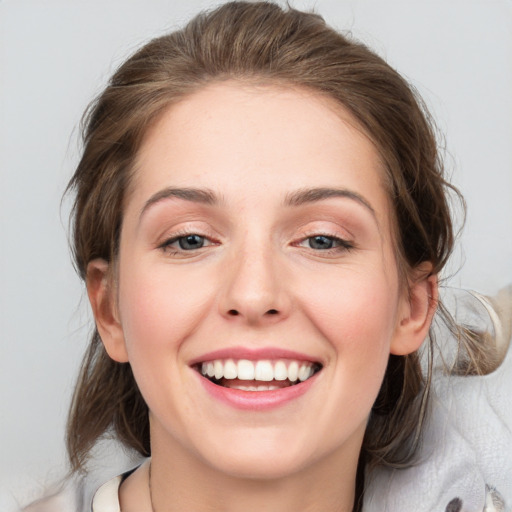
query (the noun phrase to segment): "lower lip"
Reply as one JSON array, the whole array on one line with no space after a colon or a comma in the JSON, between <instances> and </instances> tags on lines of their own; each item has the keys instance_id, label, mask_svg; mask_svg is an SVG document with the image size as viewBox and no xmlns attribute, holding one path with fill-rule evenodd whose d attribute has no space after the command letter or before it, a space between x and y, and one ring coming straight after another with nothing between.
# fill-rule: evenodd
<instances>
[{"instance_id":1,"label":"lower lip","mask_svg":"<svg viewBox=\"0 0 512 512\"><path fill-rule=\"evenodd\" d=\"M301 383L278 389L263 391L247 391L220 386L215 384L203 376L196 372L202 384L208 393L216 399L238 409L253 410L262 411L277 408L286 404L303 395L309 390L316 380L318 373Z\"/></svg>"}]
</instances>

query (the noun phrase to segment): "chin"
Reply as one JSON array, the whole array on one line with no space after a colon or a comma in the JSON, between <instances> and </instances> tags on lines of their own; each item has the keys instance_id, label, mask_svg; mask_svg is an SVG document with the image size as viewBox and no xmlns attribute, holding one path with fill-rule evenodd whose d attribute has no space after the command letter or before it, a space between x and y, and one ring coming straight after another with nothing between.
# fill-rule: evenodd
<instances>
[{"instance_id":1,"label":"chin","mask_svg":"<svg viewBox=\"0 0 512 512\"><path fill-rule=\"evenodd\" d=\"M295 460L282 457L282 453L278 453L268 457L264 457L247 458L243 460L239 457L233 457L233 459L220 462L216 461L215 469L230 477L248 480L260 481L271 480L280 480L289 477L302 469L308 465L305 460Z\"/></svg>"},{"instance_id":2,"label":"chin","mask_svg":"<svg viewBox=\"0 0 512 512\"><path fill-rule=\"evenodd\" d=\"M247 440L243 443L230 442L228 451L225 446L212 447L214 451L210 449L206 455L206 461L211 468L231 477L254 480L273 480L285 478L303 470L314 463L320 457L312 451L307 449L304 444L290 446L283 442L272 442L262 443L261 439L252 443Z\"/></svg>"}]
</instances>

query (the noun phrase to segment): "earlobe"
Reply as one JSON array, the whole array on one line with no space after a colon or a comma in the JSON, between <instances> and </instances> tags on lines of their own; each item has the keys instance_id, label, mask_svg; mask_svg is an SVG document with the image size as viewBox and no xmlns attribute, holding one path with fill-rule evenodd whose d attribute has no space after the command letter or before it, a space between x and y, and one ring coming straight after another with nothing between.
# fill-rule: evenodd
<instances>
[{"instance_id":1,"label":"earlobe","mask_svg":"<svg viewBox=\"0 0 512 512\"><path fill-rule=\"evenodd\" d=\"M115 298L115 294L109 274L109 265L104 259L95 259L88 263L86 281L88 297L90 302L99 334L107 352L112 359L118 362L127 362L128 359L122 327L120 322Z\"/></svg>"},{"instance_id":2,"label":"earlobe","mask_svg":"<svg viewBox=\"0 0 512 512\"><path fill-rule=\"evenodd\" d=\"M437 308L438 298L438 275L431 273L432 267L431 263L425 262L418 266L414 273L414 279L409 285L409 290L408 299L402 308L396 328L395 336L391 345L390 352L395 355L405 355L413 352L419 348L427 336L434 315Z\"/></svg>"}]
</instances>

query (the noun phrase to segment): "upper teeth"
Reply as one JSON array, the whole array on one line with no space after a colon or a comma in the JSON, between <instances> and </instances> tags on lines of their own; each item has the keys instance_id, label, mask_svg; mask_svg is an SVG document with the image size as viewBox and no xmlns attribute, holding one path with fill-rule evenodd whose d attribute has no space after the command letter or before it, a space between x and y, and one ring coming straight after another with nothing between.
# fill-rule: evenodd
<instances>
[{"instance_id":1,"label":"upper teeth","mask_svg":"<svg viewBox=\"0 0 512 512\"><path fill-rule=\"evenodd\" d=\"M282 381L287 379L294 383L296 380L305 381L314 374L314 363L310 362L288 361L280 360L273 362L269 360L264 360L254 361L243 359L236 361L232 359L226 360L214 360L202 363L201 368L201 373L206 376L217 379L235 379L246 380L269 381L275 380Z\"/></svg>"}]
</instances>

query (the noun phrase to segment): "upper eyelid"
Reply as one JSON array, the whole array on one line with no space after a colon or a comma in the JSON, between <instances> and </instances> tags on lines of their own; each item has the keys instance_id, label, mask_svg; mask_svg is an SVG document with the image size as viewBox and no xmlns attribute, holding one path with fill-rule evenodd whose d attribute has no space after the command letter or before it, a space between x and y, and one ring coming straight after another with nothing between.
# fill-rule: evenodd
<instances>
[{"instance_id":1,"label":"upper eyelid","mask_svg":"<svg viewBox=\"0 0 512 512\"><path fill-rule=\"evenodd\" d=\"M337 232L343 229L340 228L333 230L326 228L319 227L317 228L314 227L312 228L301 229L302 232L296 238L303 240L311 237L320 236L325 236L331 238L337 239L343 241L350 241L355 238L351 233L344 229L343 228L344 233Z\"/></svg>"},{"instance_id":2,"label":"upper eyelid","mask_svg":"<svg viewBox=\"0 0 512 512\"><path fill-rule=\"evenodd\" d=\"M210 235L205 234L197 230L197 231L178 232L178 233L163 237L163 242L161 243L171 243L186 237L195 235L210 241L215 242L211 239L214 238Z\"/></svg>"},{"instance_id":3,"label":"upper eyelid","mask_svg":"<svg viewBox=\"0 0 512 512\"><path fill-rule=\"evenodd\" d=\"M296 231L305 235L325 234L330 236L347 237L353 237L353 230L357 228L357 225L347 220L336 215L335 216L328 214L321 214L319 215L308 215L307 217L303 217L295 227Z\"/></svg>"},{"instance_id":4,"label":"upper eyelid","mask_svg":"<svg viewBox=\"0 0 512 512\"><path fill-rule=\"evenodd\" d=\"M176 227L169 227L163 231L159 238L163 240L170 240L180 238L185 236L196 235L209 239L218 238L219 236L210 226L203 222L199 223L203 225L195 225L197 223L191 222L185 222L184 225ZM193 223L194 225L188 225Z\"/></svg>"},{"instance_id":5,"label":"upper eyelid","mask_svg":"<svg viewBox=\"0 0 512 512\"><path fill-rule=\"evenodd\" d=\"M338 240L342 242L352 243L355 237L347 228L342 226L335 222L333 227L314 224L324 224L326 221L311 221L297 226L290 231L291 226L287 227L282 234L293 244L311 237L320 236L324 236ZM198 222L193 220L183 222L182 226L168 227L158 238L157 245L167 244L175 241L180 238L192 235L197 235L216 243L221 243L230 237L228 232L223 234L213 227L209 223L202 220ZM328 221L329 225L334 222ZM288 235L284 234L288 231Z\"/></svg>"},{"instance_id":6,"label":"upper eyelid","mask_svg":"<svg viewBox=\"0 0 512 512\"><path fill-rule=\"evenodd\" d=\"M164 249L179 241L179 240L188 236L196 235L203 238L209 242L207 246L218 244L211 235L204 234L203 230L188 230L182 232L178 231L172 234L162 237L160 241L156 244L156 248L160 249Z\"/></svg>"},{"instance_id":7,"label":"upper eyelid","mask_svg":"<svg viewBox=\"0 0 512 512\"><path fill-rule=\"evenodd\" d=\"M204 254L204 250L218 245L220 245L207 236L201 235L198 233L185 233L165 238L163 241L156 246L157 250L162 252L166 257L179 258L191 258ZM195 248L185 249L179 246L179 240L191 235L195 235L199 236L207 241L207 243Z\"/></svg>"},{"instance_id":8,"label":"upper eyelid","mask_svg":"<svg viewBox=\"0 0 512 512\"><path fill-rule=\"evenodd\" d=\"M341 243L341 245L346 246L354 247L354 242L344 237L336 235L326 233L322 233L318 232L320 233L315 233L310 235L302 236L299 240L298 238L298 242L303 242L311 238L319 237L323 237L331 239L337 241Z\"/></svg>"},{"instance_id":9,"label":"upper eyelid","mask_svg":"<svg viewBox=\"0 0 512 512\"><path fill-rule=\"evenodd\" d=\"M318 250L311 248L314 252L330 253L351 250L355 248L355 243L342 237L327 233L315 232L315 233L303 236L290 244L297 247L309 239L322 236L338 242L339 246L322 250ZM214 241L211 237L195 232L185 232L176 234L166 238L162 242L157 245L158 249L164 250L171 247L171 245L177 243L179 240L188 236L195 235L199 236L209 242L205 247L204 245L194 250L185 250L178 247L175 248L176 253L185 253L187 252L194 253L206 247L219 245L219 242Z\"/></svg>"}]
</instances>

